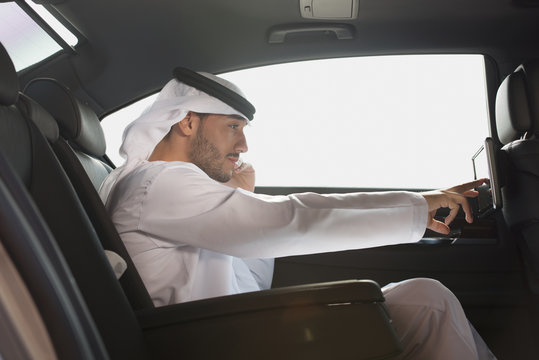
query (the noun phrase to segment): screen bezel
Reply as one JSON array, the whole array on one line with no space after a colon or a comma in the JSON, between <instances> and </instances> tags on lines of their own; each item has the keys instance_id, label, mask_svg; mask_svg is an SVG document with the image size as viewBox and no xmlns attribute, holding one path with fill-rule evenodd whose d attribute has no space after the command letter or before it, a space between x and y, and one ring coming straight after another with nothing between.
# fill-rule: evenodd
<instances>
[{"instance_id":1,"label":"screen bezel","mask_svg":"<svg viewBox=\"0 0 539 360\"><path fill-rule=\"evenodd\" d=\"M484 191L481 187L477 189L480 193L479 198L478 209L479 213L487 212L489 208L496 209L500 209L502 206L502 201L498 171L497 154L494 141L491 137L486 138L483 146L473 155L472 159L474 174L474 179L477 180L478 176L477 172L478 162L486 161L490 188L489 195L488 206L482 205L481 196L485 196L481 192ZM485 156L486 160L482 158L478 159L483 152Z\"/></svg>"},{"instance_id":2,"label":"screen bezel","mask_svg":"<svg viewBox=\"0 0 539 360\"><path fill-rule=\"evenodd\" d=\"M491 137L486 137L484 145L487 159L487 163L489 175L493 206L494 209L501 209L503 205L502 200L500 185L500 180L498 170L498 162L497 153L494 141Z\"/></svg>"}]
</instances>

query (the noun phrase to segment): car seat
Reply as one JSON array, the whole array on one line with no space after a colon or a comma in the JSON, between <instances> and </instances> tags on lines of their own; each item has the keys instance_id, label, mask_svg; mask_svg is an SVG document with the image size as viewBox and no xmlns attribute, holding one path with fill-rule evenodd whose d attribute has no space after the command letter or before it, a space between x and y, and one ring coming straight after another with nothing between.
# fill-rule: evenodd
<instances>
[{"instance_id":1,"label":"car seat","mask_svg":"<svg viewBox=\"0 0 539 360\"><path fill-rule=\"evenodd\" d=\"M97 192L99 187L112 168L101 160L105 153L105 140L101 124L94 111L74 97L69 89L54 79L35 79L25 86L25 93L42 106L53 116L34 120L49 142L71 182L93 226L104 249L113 251L126 261L127 267L120 279L120 283L132 307L136 310L153 306L149 295ZM56 127L60 129L60 136L57 131L50 131Z\"/></svg>"},{"instance_id":2,"label":"car seat","mask_svg":"<svg viewBox=\"0 0 539 360\"><path fill-rule=\"evenodd\" d=\"M500 166L503 174L501 191L503 200L503 206L502 211L506 222L519 241L523 256L531 275L529 280L534 292L539 293L539 232L539 165L539 61L535 60L523 64L505 78L498 90L496 100L496 126L499 139L503 146L500 152Z\"/></svg>"},{"instance_id":3,"label":"car seat","mask_svg":"<svg viewBox=\"0 0 539 360\"><path fill-rule=\"evenodd\" d=\"M60 359L108 359L107 353L84 301L61 254L48 229L24 187L2 155L0 155L0 234L1 242L28 291L47 330L45 334L41 333L38 340L43 341L49 338L54 347L53 354L46 347L38 346L39 353L29 352L28 358L51 358L55 355ZM7 358L27 358L20 355L28 351L19 349L16 353L6 353L3 348L0 352ZM24 293L18 292L16 301L25 304ZM33 318L29 326L39 328L39 320ZM2 338L12 343L16 342L3 332ZM1 316L3 324L7 321L5 316ZM25 338L29 335L23 331L21 336ZM9 318L18 314L6 314ZM7 262L2 264L4 270Z\"/></svg>"},{"instance_id":4,"label":"car seat","mask_svg":"<svg viewBox=\"0 0 539 360\"><path fill-rule=\"evenodd\" d=\"M107 164L105 157L106 149L106 143L102 127L96 114L91 108L74 97L69 89L54 79L46 78L39 78L31 81L26 85L23 92L46 109L57 122L60 130L60 134L83 167L96 190L98 190L102 182L112 170L111 166Z\"/></svg>"}]
</instances>

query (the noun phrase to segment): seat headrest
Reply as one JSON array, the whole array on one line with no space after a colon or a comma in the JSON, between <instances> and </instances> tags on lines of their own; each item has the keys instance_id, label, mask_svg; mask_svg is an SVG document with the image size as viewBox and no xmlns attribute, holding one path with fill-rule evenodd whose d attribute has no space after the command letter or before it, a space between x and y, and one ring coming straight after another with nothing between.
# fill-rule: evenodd
<instances>
[{"instance_id":1,"label":"seat headrest","mask_svg":"<svg viewBox=\"0 0 539 360\"><path fill-rule=\"evenodd\" d=\"M43 78L35 79L26 85L24 93L42 105L56 120L60 128L61 135L72 144L85 153L93 156L100 157L104 155L106 150L106 144L104 134L99 120L96 114L92 109L75 98L70 89L53 79Z\"/></svg>"},{"instance_id":2,"label":"seat headrest","mask_svg":"<svg viewBox=\"0 0 539 360\"><path fill-rule=\"evenodd\" d=\"M511 74L507 76L499 87L496 98L496 125L499 139L504 145L521 137L526 132L532 130L532 121L529 109L528 94L526 89L525 74L523 68L519 67Z\"/></svg>"},{"instance_id":3,"label":"seat headrest","mask_svg":"<svg viewBox=\"0 0 539 360\"><path fill-rule=\"evenodd\" d=\"M25 117L33 121L41 132L51 144L57 141L59 137L59 128L55 119L39 104L23 94L20 94L19 100L17 104L18 107Z\"/></svg>"},{"instance_id":4,"label":"seat headrest","mask_svg":"<svg viewBox=\"0 0 539 360\"><path fill-rule=\"evenodd\" d=\"M18 76L13 63L4 46L0 42L0 104L8 106L16 103L18 99L19 91L19 83Z\"/></svg>"}]
</instances>

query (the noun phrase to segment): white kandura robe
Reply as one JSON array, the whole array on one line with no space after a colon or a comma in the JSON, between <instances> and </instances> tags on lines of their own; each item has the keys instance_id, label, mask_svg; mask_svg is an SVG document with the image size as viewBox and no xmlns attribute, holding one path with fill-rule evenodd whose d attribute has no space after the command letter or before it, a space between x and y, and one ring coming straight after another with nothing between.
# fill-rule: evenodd
<instances>
[{"instance_id":1,"label":"white kandura robe","mask_svg":"<svg viewBox=\"0 0 539 360\"><path fill-rule=\"evenodd\" d=\"M196 166L188 162L145 162L118 182L109 197L107 207L118 230L156 306L268 288L271 282L272 265L259 270L259 282L250 272L243 258L271 258L294 255L336 251L418 241L424 233L427 217L427 204L421 195L403 192L322 195L311 193L277 196L260 195L239 189L233 189L211 179Z\"/></svg>"},{"instance_id":2,"label":"white kandura robe","mask_svg":"<svg viewBox=\"0 0 539 360\"><path fill-rule=\"evenodd\" d=\"M117 182L108 198L106 206L156 306L270 288L273 271L273 258L277 257L364 248L418 241L424 233L427 219L427 203L421 195L408 192L334 194L330 195L307 193L284 196L266 196L228 187L211 179L194 164L183 162L144 162ZM402 358L419 359L433 359L441 344L447 344L448 351L435 359L478 359L476 345L488 354L488 348L481 342L474 341L474 331L470 328L458 300L442 285L430 279L415 279L396 284L390 284L384 291L389 309L404 347Z\"/></svg>"}]
</instances>

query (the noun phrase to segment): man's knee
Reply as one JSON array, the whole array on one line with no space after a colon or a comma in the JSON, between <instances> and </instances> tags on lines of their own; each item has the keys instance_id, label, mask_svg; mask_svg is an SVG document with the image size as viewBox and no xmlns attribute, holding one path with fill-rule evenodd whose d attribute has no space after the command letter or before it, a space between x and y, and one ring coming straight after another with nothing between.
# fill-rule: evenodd
<instances>
[{"instance_id":1,"label":"man's knee","mask_svg":"<svg viewBox=\"0 0 539 360\"><path fill-rule=\"evenodd\" d=\"M388 306L394 305L413 306L426 306L441 311L446 311L448 305L458 301L452 292L437 280L426 278L416 278L401 282L389 287L384 293Z\"/></svg>"}]
</instances>

